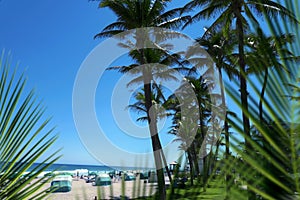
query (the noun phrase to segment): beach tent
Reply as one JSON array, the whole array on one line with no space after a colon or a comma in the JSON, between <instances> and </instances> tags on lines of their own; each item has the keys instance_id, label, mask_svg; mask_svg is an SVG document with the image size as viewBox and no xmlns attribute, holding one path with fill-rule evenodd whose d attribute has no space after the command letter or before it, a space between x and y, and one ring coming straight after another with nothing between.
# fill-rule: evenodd
<instances>
[{"instance_id":1,"label":"beach tent","mask_svg":"<svg viewBox=\"0 0 300 200\"><path fill-rule=\"evenodd\" d=\"M134 174L132 173L126 173L125 176L125 181L137 180L136 179L136 178Z\"/></svg>"},{"instance_id":2,"label":"beach tent","mask_svg":"<svg viewBox=\"0 0 300 200\"><path fill-rule=\"evenodd\" d=\"M138 175L140 180L148 179L148 174L150 173L146 172L141 172L137 173L137 177Z\"/></svg>"},{"instance_id":3,"label":"beach tent","mask_svg":"<svg viewBox=\"0 0 300 200\"><path fill-rule=\"evenodd\" d=\"M109 175L107 174L98 174L95 179L95 181L94 185L97 186L111 185L111 179Z\"/></svg>"},{"instance_id":4,"label":"beach tent","mask_svg":"<svg viewBox=\"0 0 300 200\"><path fill-rule=\"evenodd\" d=\"M57 176L52 180L50 190L54 192L67 192L71 191L72 187L72 177L69 175L61 175Z\"/></svg>"}]
</instances>

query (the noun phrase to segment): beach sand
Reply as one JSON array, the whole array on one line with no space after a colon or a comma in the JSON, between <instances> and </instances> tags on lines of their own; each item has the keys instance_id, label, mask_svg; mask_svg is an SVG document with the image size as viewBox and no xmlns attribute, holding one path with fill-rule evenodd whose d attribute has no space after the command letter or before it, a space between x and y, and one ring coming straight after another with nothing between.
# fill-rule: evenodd
<instances>
[{"instance_id":1,"label":"beach sand","mask_svg":"<svg viewBox=\"0 0 300 200\"><path fill-rule=\"evenodd\" d=\"M112 186L93 186L92 183L86 183L84 179L73 178L72 185L72 190L69 192L60 192L52 193L45 199L50 200L94 200L96 196L99 199L120 199L122 195L122 181L115 181L117 182L112 181ZM137 180L135 181L125 181L125 188L124 193L126 197L125 199L130 199L145 196L149 196L153 194L156 190L157 184L155 183L144 183L144 180ZM40 190L46 189L50 187L50 183L46 183L44 187Z\"/></svg>"}]
</instances>

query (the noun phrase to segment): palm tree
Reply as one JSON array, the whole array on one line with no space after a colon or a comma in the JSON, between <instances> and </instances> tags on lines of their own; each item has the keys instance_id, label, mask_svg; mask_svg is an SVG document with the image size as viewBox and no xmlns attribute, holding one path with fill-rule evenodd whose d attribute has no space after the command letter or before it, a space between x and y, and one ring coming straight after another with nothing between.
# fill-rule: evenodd
<instances>
[{"instance_id":1,"label":"palm tree","mask_svg":"<svg viewBox=\"0 0 300 200\"><path fill-rule=\"evenodd\" d=\"M218 70L219 74L219 82L221 90L222 105L221 105L223 109L226 109L225 89L223 82L223 75L222 71L224 70L228 76L230 80L234 77L238 77L238 71L235 67L233 63L231 63L231 55L237 42L233 36L233 32L229 33L229 37L225 37L224 33L220 30L215 29L213 30L207 30L201 38L196 39L200 46L201 46L207 51L214 61ZM230 149L229 148L229 139L228 124L227 120L224 120L226 150L225 151L227 156L229 156Z\"/></svg>"},{"instance_id":2,"label":"palm tree","mask_svg":"<svg viewBox=\"0 0 300 200\"><path fill-rule=\"evenodd\" d=\"M249 68L247 74L253 73L258 74L264 69L264 75L262 88L260 93L259 106L259 118L262 124L264 123L263 114L263 107L264 97L266 90L268 80L268 76L270 68L272 68L275 70L282 70L291 76L292 76L290 69L286 68L283 62L288 61L294 61L298 59L298 57L294 56L292 52L288 49L287 45L294 42L294 36L291 34L285 34L270 36L266 37L259 27L256 34L252 34L248 35L248 45L250 48L250 52L248 52L246 57Z\"/></svg>"},{"instance_id":3,"label":"palm tree","mask_svg":"<svg viewBox=\"0 0 300 200\"><path fill-rule=\"evenodd\" d=\"M169 111L168 115L172 117L172 126L170 127L169 134L177 135L175 140L174 138L174 142L180 142L179 149L186 152L190 167L189 166L190 173L190 177L191 185L194 185L193 178L200 173L199 169L197 152L198 152L196 144L199 139L194 133L197 134L197 130L194 129L199 127L192 124L196 123L193 119L199 118L199 116L195 116L190 118L188 122L182 120L182 113L180 105L182 106L183 102L180 102L178 98L181 98L181 96L185 95L185 86L181 85L176 91L175 93L168 97L167 101L164 103L164 107ZM189 116L195 115L195 111L198 110L197 106L192 102L186 101L186 106L191 108L194 107L194 109L189 109L190 111ZM188 82L184 84L189 84ZM201 141L198 142L201 143Z\"/></svg>"},{"instance_id":4,"label":"palm tree","mask_svg":"<svg viewBox=\"0 0 300 200\"><path fill-rule=\"evenodd\" d=\"M248 97L246 75L247 68L246 67L247 64L245 58L245 44L244 40L246 31L250 30L250 24L249 22L253 23L254 27L260 26L257 19L254 14L255 13L260 16L265 14L269 16L275 16L279 15L283 17L297 22L295 15L289 10L280 4L270 0L257 1L245 0L222 1L216 0L195 0L190 2L183 7L183 12L189 11L197 7L202 7L202 10L196 13L185 26L195 22L203 18L205 19L209 19L220 13L220 14L208 30L213 29L221 24L223 25L223 31L225 35L229 35L228 34L232 28L234 21L238 43L238 58L239 72L241 100L243 124L245 139L246 150L250 150L251 147L248 141L250 137L250 123L248 115Z\"/></svg>"},{"instance_id":5,"label":"palm tree","mask_svg":"<svg viewBox=\"0 0 300 200\"><path fill-rule=\"evenodd\" d=\"M190 132L191 132L190 127L186 126L180 122L178 122L178 124L173 126L169 132L170 133L176 135L177 137L178 138L174 139L174 142L180 142L180 144L179 149L185 151L187 155L189 165L190 175L190 183L192 187L194 184L195 171L197 173L196 171L199 171L197 161L195 154L196 150L195 151L195 146L193 143L195 139ZM180 127L181 131L178 131L178 128L176 128L177 126Z\"/></svg>"},{"instance_id":6,"label":"palm tree","mask_svg":"<svg viewBox=\"0 0 300 200\"><path fill-rule=\"evenodd\" d=\"M229 124L237 134L231 136L231 149L236 155L236 159L224 159L219 167L221 172L225 172L230 170L232 177L232 184L231 191L228 198L233 199L247 199L247 191L254 191L256 194L256 199L293 199L297 198L300 191L299 163L300 163L299 123L300 118L299 111L299 82L287 85L289 78L281 79L284 74L283 70L270 70L269 77L272 84L268 85L269 90L267 90L268 98L265 99L264 114L269 122L263 125L257 117L258 104L253 102L256 102L260 95L259 92L253 94L256 98L249 99L254 108L250 110L249 116L257 132L256 134L252 136L251 144L254 148L254 154L247 154L240 145L241 139L238 134L243 134L242 123L242 119L236 118L228 117ZM212 191L219 191L220 197L217 192L214 198L223 199L226 195L225 190L219 190L223 188L224 176L216 176L215 179L211 179L210 186L214 188ZM241 106L240 97L235 88L238 84L236 80L227 87L227 93L233 100L234 104ZM199 194L199 188L195 188L182 193L183 197L194 193L196 194L188 197L190 198L207 198L211 191L202 194ZM249 83L253 86L255 91L260 91L263 80L254 81L250 79ZM244 180L252 180L247 182L247 190L241 190L240 186L245 187ZM298 65L293 65L294 63L287 67L298 69ZM254 138L255 135L265 139L263 141ZM296 97L291 90L290 85L295 89ZM233 183L234 178L237 180L237 184ZM293 97L292 100L283 96ZM233 168L235 173L232 173Z\"/></svg>"},{"instance_id":7,"label":"palm tree","mask_svg":"<svg viewBox=\"0 0 300 200\"><path fill-rule=\"evenodd\" d=\"M179 14L179 9L170 10L165 12L167 1L151 0L122 0L118 1L102 0L99 5L100 8L106 7L111 9L117 16L117 21L107 26L99 33L94 37L96 38L113 36L128 30L139 28L152 27L171 28L178 27L189 18L187 17L180 17L176 18ZM160 140L157 133L156 119L150 111L152 106L151 93L152 95L151 85L153 78L152 70L145 67L142 70L142 80L144 85L145 99L146 99L145 104L147 112L147 117L151 135L152 145L157 170L159 194L159 199L165 199L166 197L165 184L162 166L161 155L161 149ZM135 56L141 66L148 63L145 55L146 49L139 49ZM139 35L137 35L136 45L141 47L140 43L144 43L146 41L139 41ZM144 35L142 35L143 39Z\"/></svg>"},{"instance_id":8,"label":"palm tree","mask_svg":"<svg viewBox=\"0 0 300 200\"><path fill-rule=\"evenodd\" d=\"M101 8L107 7L113 11L117 16L117 21L105 27L100 33L96 34L94 38L110 37L128 30L139 28L151 27L170 28L178 28L184 23L189 20L189 16L179 17L180 9L174 9L169 11L165 11L167 6L168 1L146 0L123 0L117 1L101 0L99 6Z\"/></svg>"},{"instance_id":9,"label":"palm tree","mask_svg":"<svg viewBox=\"0 0 300 200\"><path fill-rule=\"evenodd\" d=\"M221 94L222 102L221 108L227 110L225 95L225 90L223 80L223 71L225 71L230 80L234 77L238 77L238 71L235 66L234 60L232 53L237 44L237 40L234 36L234 30L226 36L221 30L222 26L218 26L213 29L206 30L202 37L196 39L200 46L201 46L207 51L214 61L219 74L219 82L221 90ZM227 111L224 122L225 147L225 158L228 159L230 158L230 148L229 133L228 114L232 114ZM226 176L225 174L227 197L229 194L229 189L231 180L230 172L226 171Z\"/></svg>"},{"instance_id":10,"label":"palm tree","mask_svg":"<svg viewBox=\"0 0 300 200\"><path fill-rule=\"evenodd\" d=\"M155 112L154 115L157 119L161 119L166 117L169 113L165 113L161 106L166 103L166 100L163 94L163 88L162 86L155 83L153 83L152 88L152 97L153 108L155 108L151 111ZM143 122L148 121L147 117L147 113L145 101L145 93L143 89L140 90L142 91L137 91L134 95L135 100L136 98L136 102L128 106L129 109L143 116L138 117L137 120L139 122ZM170 181L172 184L172 179L167 163L166 159L162 150L162 157L165 167L167 173Z\"/></svg>"},{"instance_id":11,"label":"palm tree","mask_svg":"<svg viewBox=\"0 0 300 200\"><path fill-rule=\"evenodd\" d=\"M182 142L182 148L185 148L188 154L188 159L192 159L192 162L190 161L191 178L195 178L193 177L194 171L198 176L200 173L200 169L198 164L199 156L197 155L201 155L203 160L203 167L202 172L204 185L206 184L208 176L207 164L207 143L206 141L209 137L212 141L215 139L213 134L209 135L208 132L209 117L211 116L211 95L209 90L210 86L210 81L202 76L198 78L192 76L186 77L187 83L191 85L196 95L197 101L198 117L197 124L199 128L196 134L197 135L193 135L192 124L196 122L181 123L181 112L179 108L179 101L177 100L175 95L171 95L168 99L168 104L166 108L173 111L173 125L171 128L170 133L177 135L179 140ZM176 94L180 95L180 94L184 95L185 90L185 86L183 85L177 89ZM195 107L194 102L191 101L190 107Z\"/></svg>"},{"instance_id":12,"label":"palm tree","mask_svg":"<svg viewBox=\"0 0 300 200\"><path fill-rule=\"evenodd\" d=\"M201 76L198 78L189 78L188 80L193 87L198 101L199 109L199 131L200 129L199 136L201 137L201 141L197 140L196 141L196 144L199 154L200 148L203 150L203 152L201 152L203 161L203 178L204 190L208 179L208 174L209 172L207 168L207 148L206 137L210 137L207 135L208 125L208 118L210 117L211 113L211 95L209 89L209 84L213 84L208 80ZM202 149L201 145L200 141L204 142L202 145ZM197 139L197 134L196 136L196 140Z\"/></svg>"},{"instance_id":13,"label":"palm tree","mask_svg":"<svg viewBox=\"0 0 300 200\"><path fill-rule=\"evenodd\" d=\"M260 24L254 14L273 16L281 15L281 16L297 22L295 15L283 6L271 0L256 1L246 0L220 1L216 0L194 0L184 6L183 11L190 10L197 6L204 7L200 12L196 13L186 25L190 24L202 18L209 19L219 13L221 14L218 17L213 23L209 29L213 29L221 24L223 25L223 31L226 36L232 28L234 24L238 41L238 60L239 72L240 86L239 84L240 92L243 125L243 133L245 141L245 151L249 153L251 152L251 145L249 141L251 139L250 130L250 126L248 102L247 79L246 75L247 65L245 55L245 33L250 30L250 23L252 23L253 27L259 27ZM254 194L249 193L252 197L249 198L254 198Z\"/></svg>"},{"instance_id":14,"label":"palm tree","mask_svg":"<svg viewBox=\"0 0 300 200\"><path fill-rule=\"evenodd\" d=\"M26 81L23 75L16 79L16 71L12 73L9 70L10 62L8 57L6 61L3 54L0 60L0 141L0 199L29 199L27 198L42 199L47 195L46 191L39 191L49 178L44 177L35 182L34 179L57 160L56 153L54 153L39 164L34 165L40 157L55 141L58 136L51 136L53 129L45 130L50 119L42 120L44 110L41 105L36 103L33 91L24 96L23 93Z\"/></svg>"}]
</instances>

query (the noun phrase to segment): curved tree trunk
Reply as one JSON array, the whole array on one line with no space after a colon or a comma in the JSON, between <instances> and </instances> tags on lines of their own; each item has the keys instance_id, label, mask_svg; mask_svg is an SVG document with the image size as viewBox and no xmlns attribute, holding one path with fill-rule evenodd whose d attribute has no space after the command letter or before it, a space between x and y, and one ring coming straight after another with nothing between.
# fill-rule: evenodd
<instances>
[{"instance_id":1,"label":"curved tree trunk","mask_svg":"<svg viewBox=\"0 0 300 200\"><path fill-rule=\"evenodd\" d=\"M229 128L227 118L227 109L225 95L224 89L225 90L224 86L223 81L222 71L220 66L216 66L218 67L219 75L219 81L221 89L222 108L223 109L226 111L225 114L224 126L225 132L225 147L226 145L225 152L226 157L227 159L230 153L229 140Z\"/></svg>"},{"instance_id":2,"label":"curved tree trunk","mask_svg":"<svg viewBox=\"0 0 300 200\"><path fill-rule=\"evenodd\" d=\"M188 157L190 168L190 178L191 186L193 186L194 172L194 170L193 159L189 149L187 151Z\"/></svg>"},{"instance_id":3,"label":"curved tree trunk","mask_svg":"<svg viewBox=\"0 0 300 200\"><path fill-rule=\"evenodd\" d=\"M198 156L196 155L198 155L196 150L197 146L195 142L196 141L194 141L191 146L191 154L193 162L194 170L194 174L196 174L199 179L200 171L198 161Z\"/></svg>"},{"instance_id":4,"label":"curved tree trunk","mask_svg":"<svg viewBox=\"0 0 300 200\"><path fill-rule=\"evenodd\" d=\"M248 94L247 90L246 71L245 55L244 50L244 31L242 19L242 12L243 14L242 6L238 0L237 2L235 2L237 5L237 9L235 10L236 22L236 26L238 37L238 41L239 63L239 70L240 70L239 74L240 82L241 102L242 112L243 126L245 142L245 153L251 157L252 151L251 152L252 146L250 140L251 140L250 129L250 121L248 115L249 111L248 110ZM251 199L255 199L255 194L254 192L249 190L248 193L248 199L253 200ZM249 185L253 185L253 182L250 177L247 181ZM246 166L250 168L250 165Z\"/></svg>"},{"instance_id":5,"label":"curved tree trunk","mask_svg":"<svg viewBox=\"0 0 300 200\"><path fill-rule=\"evenodd\" d=\"M259 114L260 122L263 123L263 105L262 105L264 100L264 96L267 84L268 74L268 68L265 69L264 80L263 85L260 96L259 107Z\"/></svg>"},{"instance_id":6,"label":"curved tree trunk","mask_svg":"<svg viewBox=\"0 0 300 200\"><path fill-rule=\"evenodd\" d=\"M229 160L230 158L229 138L229 129L228 118L227 120L228 116L226 113L224 128L225 130L225 143L226 147L225 151L226 161L227 162L226 165L231 162ZM231 172L232 171L227 169L225 173L226 189L226 195L225 199L229 199L230 194L231 180L231 176L230 174Z\"/></svg>"},{"instance_id":7,"label":"curved tree trunk","mask_svg":"<svg viewBox=\"0 0 300 200\"><path fill-rule=\"evenodd\" d=\"M204 129L204 119L203 112L201 108L199 108L200 127L202 140L202 145L204 145L203 150L205 152L200 152L203 156L202 160L203 162L202 176L203 182L203 190L206 191L207 175L207 171L206 166L207 168L207 162L206 147L205 136L206 135ZM198 102L200 102L199 100L198 98ZM200 148L202 148L201 146Z\"/></svg>"},{"instance_id":8,"label":"curved tree trunk","mask_svg":"<svg viewBox=\"0 0 300 200\"><path fill-rule=\"evenodd\" d=\"M229 126L227 118L228 116L226 112L225 114L224 126L225 136L225 154L226 162L229 162L230 150L229 132ZM219 80L221 88L222 107L222 108L227 110L227 109L225 101L225 94L224 90L225 90L222 77L222 71L220 66L218 66L219 74ZM225 174L226 188L226 195L225 199L229 199L230 183L230 171L226 170Z\"/></svg>"},{"instance_id":9,"label":"curved tree trunk","mask_svg":"<svg viewBox=\"0 0 300 200\"><path fill-rule=\"evenodd\" d=\"M170 183L172 183L172 178L171 173L169 169L168 164L166 160L165 155L161 146L161 153L162 157L165 167L167 173Z\"/></svg>"},{"instance_id":10,"label":"curved tree trunk","mask_svg":"<svg viewBox=\"0 0 300 200\"><path fill-rule=\"evenodd\" d=\"M151 136L152 147L154 156L155 163L157 176L158 186L158 198L161 200L165 200L166 198L166 191L164 174L162 156L162 149L157 129L157 120L155 111L151 111L152 103L152 95L151 83L153 78L152 75L151 69L150 69L145 66L142 73L143 77L144 86L145 98L145 105L147 113L147 118L150 132ZM146 60L145 59L143 50L142 49L140 50L141 56L141 62L142 64L146 64Z\"/></svg>"},{"instance_id":11,"label":"curved tree trunk","mask_svg":"<svg viewBox=\"0 0 300 200\"><path fill-rule=\"evenodd\" d=\"M240 5L236 14L237 19L236 20L236 26L238 34L238 41L239 61L239 67L240 71L239 75L240 81L241 103L242 109L243 127L245 135L245 150L246 152L250 150L251 146L249 142L247 137L251 138L250 137L250 121L248 116L248 94L247 90L246 73L245 53L244 52L244 30L242 21L241 17L242 9Z\"/></svg>"},{"instance_id":12,"label":"curved tree trunk","mask_svg":"<svg viewBox=\"0 0 300 200\"><path fill-rule=\"evenodd\" d=\"M154 115L155 114L150 111L151 105L152 107L151 92L151 84L144 84L146 104L148 121L151 136L152 146L156 168L157 177L158 183L158 192L159 194L158 198L162 200L166 200L166 192L164 175L162 158L161 155L161 146L159 137L157 131L156 123L156 119Z\"/></svg>"}]
</instances>

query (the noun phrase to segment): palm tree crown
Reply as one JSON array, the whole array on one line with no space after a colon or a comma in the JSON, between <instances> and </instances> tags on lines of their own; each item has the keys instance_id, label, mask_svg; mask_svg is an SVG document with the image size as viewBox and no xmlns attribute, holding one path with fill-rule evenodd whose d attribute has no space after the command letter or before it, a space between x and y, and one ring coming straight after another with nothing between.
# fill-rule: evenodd
<instances>
[{"instance_id":1,"label":"palm tree crown","mask_svg":"<svg viewBox=\"0 0 300 200\"><path fill-rule=\"evenodd\" d=\"M99 33L94 38L103 37L109 37L125 31L138 28L149 27L174 28L179 28L183 23L187 22L190 18L189 16L180 16L180 10L179 8L168 11L165 12L168 1L150 0L120 0L118 1L104 0L100 3L99 7L103 8L106 7L110 8L117 16L117 21L107 26Z\"/></svg>"}]
</instances>

